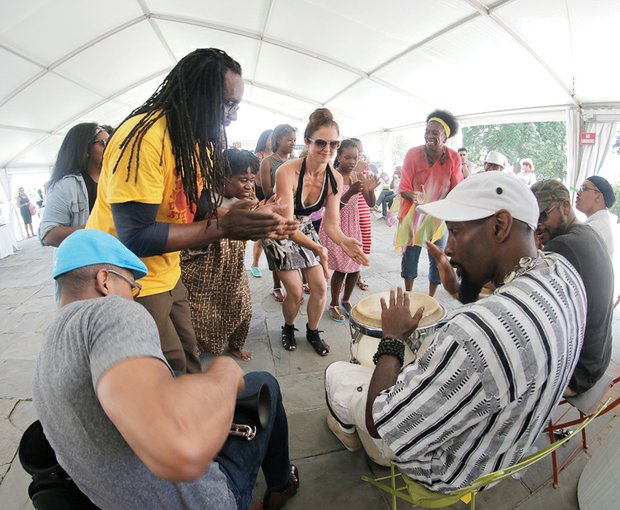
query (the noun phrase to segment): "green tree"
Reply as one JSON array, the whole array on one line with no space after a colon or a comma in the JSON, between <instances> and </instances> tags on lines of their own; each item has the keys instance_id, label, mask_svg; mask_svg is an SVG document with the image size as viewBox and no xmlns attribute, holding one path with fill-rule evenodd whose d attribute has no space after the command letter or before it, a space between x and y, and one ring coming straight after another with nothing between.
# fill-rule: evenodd
<instances>
[{"instance_id":1,"label":"green tree","mask_svg":"<svg viewBox=\"0 0 620 510\"><path fill-rule=\"evenodd\" d=\"M463 128L463 142L469 153L469 160L482 167L485 156L489 150L496 150L504 154L512 165L515 173L520 171L519 160L526 157L531 158L534 162L536 175L539 179L556 178L564 180L566 176L567 159L566 154L566 128L564 122L537 122L535 123L519 123L492 125L483 125Z\"/></svg>"},{"instance_id":2,"label":"green tree","mask_svg":"<svg viewBox=\"0 0 620 510\"><path fill-rule=\"evenodd\" d=\"M403 136L399 135L392 135L392 158L394 166L401 165L404 158L409 147L407 140Z\"/></svg>"},{"instance_id":3,"label":"green tree","mask_svg":"<svg viewBox=\"0 0 620 510\"><path fill-rule=\"evenodd\" d=\"M615 196L616 196L616 200L612 207L611 206L610 211L618 217L618 218L620 222L620 182L616 182L618 183L613 184L613 188Z\"/></svg>"}]
</instances>

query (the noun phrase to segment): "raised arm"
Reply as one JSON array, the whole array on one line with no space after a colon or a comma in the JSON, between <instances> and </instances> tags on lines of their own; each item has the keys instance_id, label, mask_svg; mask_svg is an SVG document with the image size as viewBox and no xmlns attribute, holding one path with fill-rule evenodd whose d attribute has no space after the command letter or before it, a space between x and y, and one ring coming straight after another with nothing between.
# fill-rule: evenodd
<instances>
[{"instance_id":1,"label":"raised arm","mask_svg":"<svg viewBox=\"0 0 620 510\"><path fill-rule=\"evenodd\" d=\"M135 453L156 476L164 479L178 481L191 481L201 476L221 449L228 436L236 402L236 396L243 388L243 372L235 362L225 357L216 358L206 372L174 378L164 363L156 358L139 357L126 359L110 367L100 378L96 389L99 400L106 414Z\"/></svg>"},{"instance_id":2,"label":"raised arm","mask_svg":"<svg viewBox=\"0 0 620 510\"><path fill-rule=\"evenodd\" d=\"M422 317L423 308L419 308L412 317L410 313L410 306L408 294L404 293L401 287L396 290L390 290L389 308L383 298L381 298L382 313L381 317L383 334L383 338L391 338L402 342L413 333ZM396 356L385 354L379 358L369 385L365 414L367 430L371 436L376 438L380 437L375 426L372 409L376 397L383 391L391 387L395 384L402 367L401 363Z\"/></svg>"}]
</instances>

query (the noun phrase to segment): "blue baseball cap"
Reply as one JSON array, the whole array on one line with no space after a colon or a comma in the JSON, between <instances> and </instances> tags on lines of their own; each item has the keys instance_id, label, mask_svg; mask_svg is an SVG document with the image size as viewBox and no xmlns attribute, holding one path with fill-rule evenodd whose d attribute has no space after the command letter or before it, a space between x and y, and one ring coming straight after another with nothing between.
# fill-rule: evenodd
<instances>
[{"instance_id":1,"label":"blue baseball cap","mask_svg":"<svg viewBox=\"0 0 620 510\"><path fill-rule=\"evenodd\" d=\"M54 279L66 273L82 267L100 264L110 264L131 271L136 281L147 274L147 269L144 263L115 237L105 232L93 229L82 229L76 231L62 241L55 254L52 275Z\"/></svg>"}]
</instances>

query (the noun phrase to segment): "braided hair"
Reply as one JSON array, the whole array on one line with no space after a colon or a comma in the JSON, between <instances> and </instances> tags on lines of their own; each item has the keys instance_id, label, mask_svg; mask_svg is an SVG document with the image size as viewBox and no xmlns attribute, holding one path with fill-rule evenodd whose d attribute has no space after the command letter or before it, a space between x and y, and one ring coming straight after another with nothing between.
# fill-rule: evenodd
<instances>
[{"instance_id":1,"label":"braided hair","mask_svg":"<svg viewBox=\"0 0 620 510\"><path fill-rule=\"evenodd\" d=\"M120 145L121 152L112 170L116 172L120 161L127 150L131 152L127 166L126 183L131 175L131 162L135 159L135 182L138 178L141 144L146 133L160 118L165 117L172 145L177 175L181 177L184 193L190 207L197 204L203 191L210 210L216 210L221 200L228 164L223 150L228 145L223 124L225 116L222 104L225 86L225 75L228 70L238 75L242 74L241 65L222 50L210 48L196 50L182 58L170 72L152 96L132 112L125 120L137 115L143 115ZM198 189L197 180L199 174L202 178L202 189ZM164 140L162 138L162 155L159 160L162 164Z\"/></svg>"}]
</instances>

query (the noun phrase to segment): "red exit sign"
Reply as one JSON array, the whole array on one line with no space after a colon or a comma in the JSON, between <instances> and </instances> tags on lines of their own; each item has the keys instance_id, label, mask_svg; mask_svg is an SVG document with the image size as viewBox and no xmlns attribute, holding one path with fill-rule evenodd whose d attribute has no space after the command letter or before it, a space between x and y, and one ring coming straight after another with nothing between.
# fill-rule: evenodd
<instances>
[{"instance_id":1,"label":"red exit sign","mask_svg":"<svg viewBox=\"0 0 620 510\"><path fill-rule=\"evenodd\" d=\"M596 140L596 134L591 132L586 132L588 133L581 133L580 138L580 144L585 145L594 145Z\"/></svg>"}]
</instances>

